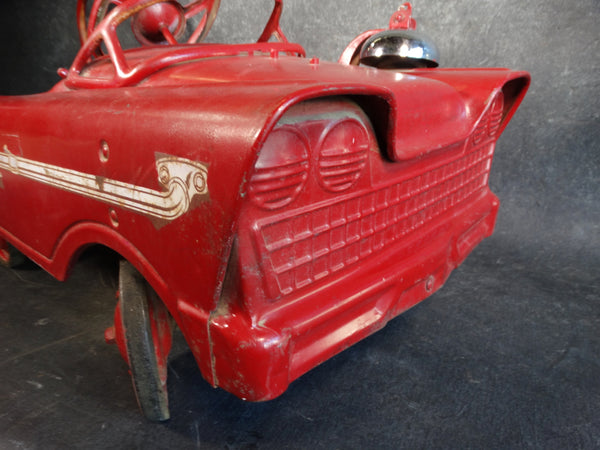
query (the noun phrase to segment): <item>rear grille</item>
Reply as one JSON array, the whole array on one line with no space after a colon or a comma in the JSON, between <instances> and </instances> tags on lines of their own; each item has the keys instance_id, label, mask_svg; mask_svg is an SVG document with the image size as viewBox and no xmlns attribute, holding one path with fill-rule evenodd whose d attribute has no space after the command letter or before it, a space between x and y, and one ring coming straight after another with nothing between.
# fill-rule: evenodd
<instances>
[{"instance_id":1,"label":"rear grille","mask_svg":"<svg viewBox=\"0 0 600 450\"><path fill-rule=\"evenodd\" d=\"M300 215L262 222L256 231L256 236L259 252L263 255L269 295L273 298L289 294L316 281L345 268L394 244L410 239L410 235L438 216L480 192L487 184L494 144L488 143L449 163L414 177L323 207L319 207Z\"/></svg>"}]
</instances>

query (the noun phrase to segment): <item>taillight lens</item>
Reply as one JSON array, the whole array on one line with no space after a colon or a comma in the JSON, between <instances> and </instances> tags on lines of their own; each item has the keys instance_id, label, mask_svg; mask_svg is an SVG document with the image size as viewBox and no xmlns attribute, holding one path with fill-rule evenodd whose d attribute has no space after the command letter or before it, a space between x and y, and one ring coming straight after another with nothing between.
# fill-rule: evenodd
<instances>
[{"instance_id":1,"label":"taillight lens","mask_svg":"<svg viewBox=\"0 0 600 450\"><path fill-rule=\"evenodd\" d=\"M340 192L348 189L356 183L360 177L366 164L369 148L369 139L367 131L361 123L354 119L345 119L335 124L326 132L319 145L318 168L319 181L324 188L332 192Z\"/></svg>"},{"instance_id":2,"label":"taillight lens","mask_svg":"<svg viewBox=\"0 0 600 450\"><path fill-rule=\"evenodd\" d=\"M308 178L309 160L308 142L306 136L298 129L292 126L285 125L273 131L260 152L249 186L249 197L259 207L270 210L280 208L293 202L303 189Z\"/></svg>"}]
</instances>

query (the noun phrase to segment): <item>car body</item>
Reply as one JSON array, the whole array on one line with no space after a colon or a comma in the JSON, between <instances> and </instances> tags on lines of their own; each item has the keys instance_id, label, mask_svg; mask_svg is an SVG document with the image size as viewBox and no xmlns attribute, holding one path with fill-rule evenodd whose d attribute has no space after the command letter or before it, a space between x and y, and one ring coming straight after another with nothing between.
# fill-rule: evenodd
<instances>
[{"instance_id":1,"label":"car body","mask_svg":"<svg viewBox=\"0 0 600 450\"><path fill-rule=\"evenodd\" d=\"M527 73L503 69L439 69L388 70L305 58L301 46L284 41L237 45L201 44L148 45L123 52L112 29L139 10L174 3L157 0L125 0L91 28L72 67L49 93L0 98L0 239L5 264L17 250L62 281L84 249L98 244L116 251L158 296L139 326L152 361L149 376L128 342L137 339L128 320L139 311L118 306L114 326L106 335L116 340L135 377L159 378L164 387L170 315L179 326L206 381L252 402L273 399L302 374L385 325L389 320L435 292L476 245L492 233L499 203L487 184L495 143L525 94L530 79ZM265 32L268 37L281 34L276 13L280 0ZM161 420L168 417L163 404L161 413L145 415ZM98 55L100 41L108 48L108 55ZM138 385L138 399L146 395Z\"/></svg>"}]
</instances>

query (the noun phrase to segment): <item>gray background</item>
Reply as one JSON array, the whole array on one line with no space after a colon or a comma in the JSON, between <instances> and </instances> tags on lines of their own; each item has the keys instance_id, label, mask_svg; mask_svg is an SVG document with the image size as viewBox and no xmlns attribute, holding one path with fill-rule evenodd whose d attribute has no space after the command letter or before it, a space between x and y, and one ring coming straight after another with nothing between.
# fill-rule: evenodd
<instances>
[{"instance_id":1,"label":"gray background","mask_svg":"<svg viewBox=\"0 0 600 450\"><path fill-rule=\"evenodd\" d=\"M163 425L148 424L138 415L126 371L115 349L102 344L102 331L111 321L115 281L108 254L87 254L69 282L61 284L34 268L0 272L0 448L182 448L326 448L471 447L596 448L600 446L600 232L599 178L600 162L600 4L599 0L563 1L415 0L412 7L420 29L433 37L441 51L443 67L482 67L503 66L530 71L533 81L527 97L499 142L490 183L502 203L495 235L483 243L451 277L444 288L428 300L390 323L385 329L303 376L279 400L251 405L205 385L184 346L178 347L170 366L170 380L173 420ZM33 1L3 0L0 6L0 91L1 95L43 92L57 82L56 67L68 67L79 46L74 18L75 0ZM289 39L304 44L308 55L335 61L349 40L366 29L384 27L399 2L388 0L346 1L288 0L281 23ZM241 42L257 38L272 6L269 0L224 0L210 41Z\"/></svg>"}]
</instances>

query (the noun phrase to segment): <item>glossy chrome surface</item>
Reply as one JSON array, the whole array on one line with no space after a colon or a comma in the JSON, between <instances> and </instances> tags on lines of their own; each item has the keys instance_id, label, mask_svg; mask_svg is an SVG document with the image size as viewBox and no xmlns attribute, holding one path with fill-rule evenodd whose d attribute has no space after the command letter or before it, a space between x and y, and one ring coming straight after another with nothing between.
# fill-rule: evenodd
<instances>
[{"instance_id":1,"label":"glossy chrome surface","mask_svg":"<svg viewBox=\"0 0 600 450\"><path fill-rule=\"evenodd\" d=\"M432 67L437 67L439 63L439 53L437 48L431 39L421 33L414 30L404 29L391 29L375 34L365 42L360 55L360 63L364 65L385 69L398 69Z\"/></svg>"}]
</instances>

